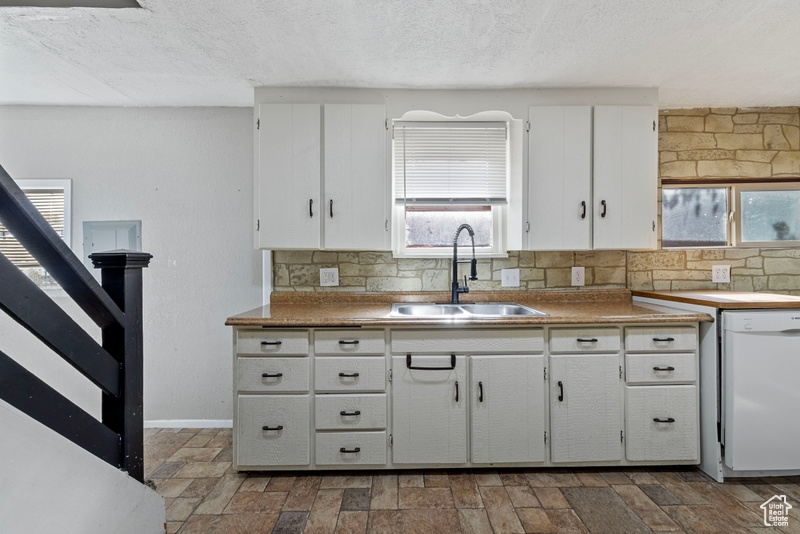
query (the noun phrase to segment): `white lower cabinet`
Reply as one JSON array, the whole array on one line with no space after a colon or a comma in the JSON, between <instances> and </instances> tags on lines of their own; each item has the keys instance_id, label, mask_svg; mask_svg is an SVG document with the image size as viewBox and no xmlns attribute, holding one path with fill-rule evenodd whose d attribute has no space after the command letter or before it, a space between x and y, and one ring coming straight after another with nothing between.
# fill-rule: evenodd
<instances>
[{"instance_id":1,"label":"white lower cabinet","mask_svg":"<svg viewBox=\"0 0 800 534\"><path fill-rule=\"evenodd\" d=\"M360 465L381 466L386 464L387 458L387 439L385 430L378 432L342 432L316 433L316 464L320 466L353 465Z\"/></svg>"},{"instance_id":2,"label":"white lower cabinet","mask_svg":"<svg viewBox=\"0 0 800 534\"><path fill-rule=\"evenodd\" d=\"M543 462L545 458L544 433L545 408L544 399L544 355L512 355L506 356L478 355L470 357L471 383L470 393L471 411L471 458L473 463L530 463Z\"/></svg>"},{"instance_id":3,"label":"white lower cabinet","mask_svg":"<svg viewBox=\"0 0 800 534\"><path fill-rule=\"evenodd\" d=\"M237 465L250 467L287 466L302 466L310 463L309 409L309 395L238 395L238 413L236 433Z\"/></svg>"},{"instance_id":4,"label":"white lower cabinet","mask_svg":"<svg viewBox=\"0 0 800 534\"><path fill-rule=\"evenodd\" d=\"M466 357L445 355L392 356L393 380L392 384L393 422L392 428L393 440L393 463L398 464L463 464L467 462L467 406Z\"/></svg>"},{"instance_id":5,"label":"white lower cabinet","mask_svg":"<svg viewBox=\"0 0 800 534\"><path fill-rule=\"evenodd\" d=\"M625 400L626 404L626 458L631 461L678 461L699 460L699 438L697 393L695 385L682 385L680 386L626 386Z\"/></svg>"}]
</instances>

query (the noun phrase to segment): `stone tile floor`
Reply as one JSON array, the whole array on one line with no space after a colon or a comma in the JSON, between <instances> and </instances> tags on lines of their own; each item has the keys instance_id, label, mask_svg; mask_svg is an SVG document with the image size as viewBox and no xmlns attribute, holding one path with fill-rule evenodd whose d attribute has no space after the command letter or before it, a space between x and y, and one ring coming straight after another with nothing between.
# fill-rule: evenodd
<instances>
[{"instance_id":1,"label":"stone tile floor","mask_svg":"<svg viewBox=\"0 0 800 534\"><path fill-rule=\"evenodd\" d=\"M729 480L720 485L695 468L657 468L483 469L463 470L236 473L232 471L231 429L145 429L145 473L166 501L168 533L381 533L597 533L698 532L721 533L779 532L800 534L800 477ZM766 527L760 505L775 495L785 495L790 505L788 527Z\"/></svg>"}]
</instances>

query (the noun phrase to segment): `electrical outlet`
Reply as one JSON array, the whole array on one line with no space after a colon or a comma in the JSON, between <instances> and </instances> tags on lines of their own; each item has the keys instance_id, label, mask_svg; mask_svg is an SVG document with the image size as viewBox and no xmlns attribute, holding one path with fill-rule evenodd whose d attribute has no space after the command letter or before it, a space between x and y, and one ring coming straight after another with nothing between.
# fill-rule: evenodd
<instances>
[{"instance_id":1,"label":"electrical outlet","mask_svg":"<svg viewBox=\"0 0 800 534\"><path fill-rule=\"evenodd\" d=\"M712 265L712 283L730 283L730 265Z\"/></svg>"},{"instance_id":2,"label":"electrical outlet","mask_svg":"<svg viewBox=\"0 0 800 534\"><path fill-rule=\"evenodd\" d=\"M339 272L338 268L320 268L319 272L320 278L320 286L339 286Z\"/></svg>"},{"instance_id":3,"label":"electrical outlet","mask_svg":"<svg viewBox=\"0 0 800 534\"><path fill-rule=\"evenodd\" d=\"M501 285L504 287L519 287L520 283L520 274L519 269L501 269Z\"/></svg>"},{"instance_id":4,"label":"electrical outlet","mask_svg":"<svg viewBox=\"0 0 800 534\"><path fill-rule=\"evenodd\" d=\"M585 268L581 266L573 266L572 269L572 286L585 286Z\"/></svg>"}]
</instances>

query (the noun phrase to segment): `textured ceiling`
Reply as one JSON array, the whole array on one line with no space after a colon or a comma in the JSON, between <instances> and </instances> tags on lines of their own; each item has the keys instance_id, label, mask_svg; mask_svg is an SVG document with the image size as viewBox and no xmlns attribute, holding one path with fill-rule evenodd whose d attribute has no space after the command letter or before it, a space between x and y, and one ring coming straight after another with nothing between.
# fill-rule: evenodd
<instances>
[{"instance_id":1,"label":"textured ceiling","mask_svg":"<svg viewBox=\"0 0 800 534\"><path fill-rule=\"evenodd\" d=\"M310 0L141 0L142 9L32 8L0 7L0 104L46 104L148 106L252 106L254 85L342 86L385 88L623 87L658 87L661 108L713 106L796 106L800 104L800 0Z\"/></svg>"}]
</instances>

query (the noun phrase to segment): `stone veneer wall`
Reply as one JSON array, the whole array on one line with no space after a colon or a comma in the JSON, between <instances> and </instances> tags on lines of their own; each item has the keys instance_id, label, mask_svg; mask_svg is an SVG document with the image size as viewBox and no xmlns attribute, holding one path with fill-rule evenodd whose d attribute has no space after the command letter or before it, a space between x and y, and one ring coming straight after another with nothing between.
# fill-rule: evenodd
<instances>
[{"instance_id":1,"label":"stone veneer wall","mask_svg":"<svg viewBox=\"0 0 800 534\"><path fill-rule=\"evenodd\" d=\"M478 261L478 280L468 283L473 290L520 289L501 287L500 269L520 268L521 289L561 289L571 287L571 266L585 266L586 289L615 288L646 289L724 289L800 294L800 248L736 248L732 249L693 249L646 251L511 251L508 258ZM733 180L740 178L800 177L800 107L782 108L711 108L661 111L659 119L659 178ZM274 291L449 291L452 276L450 259L394 259L386 252L274 251ZM319 287L319 269L323 267L339 267L340 287ZM718 263L731 264L731 284L711 283L711 266Z\"/></svg>"}]
</instances>

